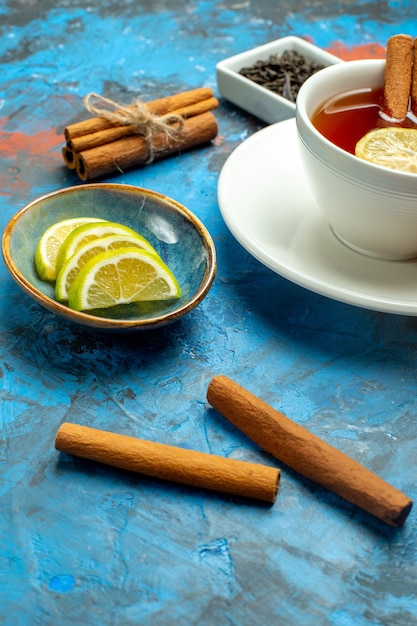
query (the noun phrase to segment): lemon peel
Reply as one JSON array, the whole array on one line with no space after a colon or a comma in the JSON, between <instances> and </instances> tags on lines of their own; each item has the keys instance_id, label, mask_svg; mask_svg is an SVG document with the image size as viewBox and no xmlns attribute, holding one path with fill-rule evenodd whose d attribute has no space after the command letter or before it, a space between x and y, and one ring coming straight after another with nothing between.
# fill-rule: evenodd
<instances>
[{"instance_id":1,"label":"lemon peel","mask_svg":"<svg viewBox=\"0 0 417 626\"><path fill-rule=\"evenodd\" d=\"M47 281L55 281L57 274L57 258L63 242L72 231L78 227L92 222L103 221L90 217L78 217L76 218L69 218L55 223L45 230L39 241L35 251L34 258L35 268L40 279Z\"/></svg>"},{"instance_id":2,"label":"lemon peel","mask_svg":"<svg viewBox=\"0 0 417 626\"><path fill-rule=\"evenodd\" d=\"M148 240L134 230L129 227L117 222L105 221L101 221L91 224L83 224L73 230L68 236L62 244L58 253L57 260L57 270L59 271L62 267L80 247L89 241L103 237L107 235L117 235L134 237L141 242L143 248L151 252L156 253L153 247Z\"/></svg>"},{"instance_id":3,"label":"lemon peel","mask_svg":"<svg viewBox=\"0 0 417 626\"><path fill-rule=\"evenodd\" d=\"M68 260L64 262L58 273L55 285L55 297L60 302L67 302L70 289L76 277L83 266L91 259L99 254L108 250L114 250L129 247L135 247L145 249L142 238L124 235L106 235L104 237L90 240L81 245L77 250ZM156 251L152 252L156 255Z\"/></svg>"},{"instance_id":4,"label":"lemon peel","mask_svg":"<svg viewBox=\"0 0 417 626\"><path fill-rule=\"evenodd\" d=\"M159 256L145 250L137 248L121 248L100 253L85 264L76 277L68 294L68 306L75 310L81 311L104 308L133 302L178 299L181 295L181 290L177 280L173 273Z\"/></svg>"}]
</instances>

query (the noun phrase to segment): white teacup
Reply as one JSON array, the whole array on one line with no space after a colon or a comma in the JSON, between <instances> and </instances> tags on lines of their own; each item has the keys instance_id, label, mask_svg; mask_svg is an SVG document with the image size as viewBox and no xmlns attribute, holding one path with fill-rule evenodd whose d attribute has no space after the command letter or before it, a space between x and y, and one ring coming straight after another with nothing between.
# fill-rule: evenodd
<instances>
[{"instance_id":1,"label":"white teacup","mask_svg":"<svg viewBox=\"0 0 417 626\"><path fill-rule=\"evenodd\" d=\"M335 95L358 89L381 87L384 81L385 60L357 60L343 63L328 67L310 77L299 90L296 106L296 122L305 169L311 189L323 214L337 237L348 246L361 253L388 260L404 260L417 257L417 174L405 173L382 167L354 156L329 141L316 129L311 120L320 105Z\"/></svg>"}]
</instances>

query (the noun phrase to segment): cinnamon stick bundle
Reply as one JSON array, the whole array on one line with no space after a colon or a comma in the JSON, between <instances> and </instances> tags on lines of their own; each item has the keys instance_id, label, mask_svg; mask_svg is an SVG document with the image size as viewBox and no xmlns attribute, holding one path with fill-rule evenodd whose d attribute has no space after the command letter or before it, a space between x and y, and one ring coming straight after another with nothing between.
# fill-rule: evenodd
<instances>
[{"instance_id":1,"label":"cinnamon stick bundle","mask_svg":"<svg viewBox=\"0 0 417 626\"><path fill-rule=\"evenodd\" d=\"M138 131L138 124L116 120L118 112L116 109L109 117L101 115L67 126L65 130L66 145L62 150L64 162L69 169L75 169L82 181L120 172L132 167L143 165L151 160L167 156L213 140L217 134L217 124L213 115L206 115L219 105L210 88L200 88L148 102L144 106L148 114L155 116L171 116L166 125L166 133L153 130L146 138ZM126 113L133 112L130 116L134 118L135 106L123 108L120 120L124 119Z\"/></svg>"},{"instance_id":2,"label":"cinnamon stick bundle","mask_svg":"<svg viewBox=\"0 0 417 626\"><path fill-rule=\"evenodd\" d=\"M213 93L211 88L199 88L192 90L183 92L148 102L146 105L151 112L157 115L164 115L185 107L213 98ZM96 116L73 124L66 127L64 132L66 141L68 142L76 137L79 137L114 127L113 123L104 117Z\"/></svg>"},{"instance_id":3,"label":"cinnamon stick bundle","mask_svg":"<svg viewBox=\"0 0 417 626\"><path fill-rule=\"evenodd\" d=\"M207 393L208 402L221 414L265 450L304 476L332 491L392 526L399 526L404 523L412 507L412 500L407 496L345 454L326 443L225 376L217 376L211 380Z\"/></svg>"},{"instance_id":4,"label":"cinnamon stick bundle","mask_svg":"<svg viewBox=\"0 0 417 626\"><path fill-rule=\"evenodd\" d=\"M149 160L149 147L144 138L138 135L127 137L75 154L77 172L81 180L85 181L123 171L132 167L143 165ZM161 158L196 146L211 141L217 134L217 123L213 114L209 112L196 116L185 119L181 132L177 135L169 138L163 133L156 134L152 139L152 152L154 158Z\"/></svg>"},{"instance_id":5,"label":"cinnamon stick bundle","mask_svg":"<svg viewBox=\"0 0 417 626\"><path fill-rule=\"evenodd\" d=\"M405 118L408 111L413 68L413 38L408 35L399 34L393 36L388 40L387 47L384 84L383 110L386 115L397 120L401 120Z\"/></svg>"},{"instance_id":6,"label":"cinnamon stick bundle","mask_svg":"<svg viewBox=\"0 0 417 626\"><path fill-rule=\"evenodd\" d=\"M63 423L56 434L55 449L66 453L157 478L187 485L265 501L271 503L275 502L280 478L280 471L273 467L236 460L144 440L70 423Z\"/></svg>"},{"instance_id":7,"label":"cinnamon stick bundle","mask_svg":"<svg viewBox=\"0 0 417 626\"><path fill-rule=\"evenodd\" d=\"M136 126L132 124L124 126L113 126L102 130L75 137L71 139L67 140L67 147L74 152L80 152L113 142L125 137L137 134ZM213 97L205 100L188 105L174 110L175 114L180 116L186 119L190 117L198 115L216 108L218 105L218 100Z\"/></svg>"}]
</instances>

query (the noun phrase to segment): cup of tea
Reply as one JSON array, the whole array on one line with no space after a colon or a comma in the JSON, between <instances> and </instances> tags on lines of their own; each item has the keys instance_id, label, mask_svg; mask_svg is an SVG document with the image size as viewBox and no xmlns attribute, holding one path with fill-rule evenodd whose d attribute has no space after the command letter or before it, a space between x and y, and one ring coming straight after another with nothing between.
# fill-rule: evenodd
<instances>
[{"instance_id":1,"label":"cup of tea","mask_svg":"<svg viewBox=\"0 0 417 626\"><path fill-rule=\"evenodd\" d=\"M390 124L381 113L381 104L384 82L385 60L357 60L330 66L311 76L300 89L296 104L296 122L301 154L308 183L320 209L336 237L347 246L366 255L389 260L405 260L417 257L417 174L405 172L382 166L355 156L355 145L366 133L380 126L386 126Z\"/></svg>"}]
</instances>

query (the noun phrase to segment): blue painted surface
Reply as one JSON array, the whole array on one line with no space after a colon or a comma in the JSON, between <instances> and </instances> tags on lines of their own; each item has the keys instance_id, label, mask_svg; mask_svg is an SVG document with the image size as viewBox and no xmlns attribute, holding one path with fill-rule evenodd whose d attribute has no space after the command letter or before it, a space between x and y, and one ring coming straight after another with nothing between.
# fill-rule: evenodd
<instances>
[{"instance_id":1,"label":"blue painted surface","mask_svg":"<svg viewBox=\"0 0 417 626\"><path fill-rule=\"evenodd\" d=\"M33 303L14 284L2 264L0 270L1 429L0 468L0 623L9 626L57 624L145 625L188 624L256 625L261 623L315 626L400 626L417 623L417 549L415 509L401 529L392 529L283 466L279 495L274 507L136 476L55 452L53 439L61 422L69 421L239 459L281 466L206 405L207 382L222 372L416 499L416 442L417 320L367 311L323 298L278 277L249 256L230 235L220 215L216 194L219 171L232 150L263 124L223 101L217 112L219 137L215 144L107 180L144 186L168 194L189 207L208 226L217 246L219 268L215 284L206 300L189 316L169 327L130 337L95 333L64 322ZM82 117L82 97L92 90L127 102L138 94L147 99L202 85L215 87L215 64L220 59L287 34L306 36L325 48L360 54L384 48L387 37L400 31L417 34L414 4L410 2L231 2L131 2L127 0L83 3L0 1L0 227L28 201L50 191L79 182L60 162L63 126Z\"/></svg>"}]
</instances>

